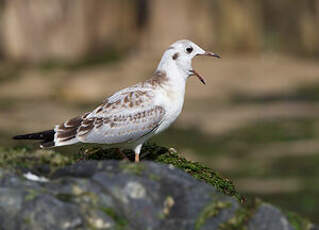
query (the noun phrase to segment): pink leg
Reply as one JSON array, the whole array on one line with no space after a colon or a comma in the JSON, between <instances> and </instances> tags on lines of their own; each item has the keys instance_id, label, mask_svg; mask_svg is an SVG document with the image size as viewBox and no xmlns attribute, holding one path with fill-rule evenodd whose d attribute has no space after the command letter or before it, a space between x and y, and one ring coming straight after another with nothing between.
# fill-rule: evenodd
<instances>
[{"instance_id":1,"label":"pink leg","mask_svg":"<svg viewBox=\"0 0 319 230\"><path fill-rule=\"evenodd\" d=\"M139 156L139 154L135 154L135 162L138 163L140 161Z\"/></svg>"}]
</instances>

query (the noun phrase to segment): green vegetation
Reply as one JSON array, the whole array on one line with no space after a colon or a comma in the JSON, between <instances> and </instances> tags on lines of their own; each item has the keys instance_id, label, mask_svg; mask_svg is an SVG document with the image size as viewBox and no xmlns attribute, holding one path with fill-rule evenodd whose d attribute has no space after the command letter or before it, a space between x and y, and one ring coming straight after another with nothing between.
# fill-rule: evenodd
<instances>
[{"instance_id":1,"label":"green vegetation","mask_svg":"<svg viewBox=\"0 0 319 230\"><path fill-rule=\"evenodd\" d=\"M120 164L120 166L123 170L124 172L132 174L141 175L144 169L144 165L140 164L131 164L123 163L125 164Z\"/></svg>"},{"instance_id":2,"label":"green vegetation","mask_svg":"<svg viewBox=\"0 0 319 230\"><path fill-rule=\"evenodd\" d=\"M236 191L234 185L231 180L228 179L221 176L209 168L199 163L189 161L177 153L168 152L159 156L154 160L161 163L170 164L185 171L186 172L196 178L204 181L207 183L212 185L217 188L217 190L226 194L232 196L236 197L240 202L244 198Z\"/></svg>"},{"instance_id":3,"label":"green vegetation","mask_svg":"<svg viewBox=\"0 0 319 230\"><path fill-rule=\"evenodd\" d=\"M316 182L319 175L319 170L317 166L319 163L319 146L317 145L319 136L318 128L319 123L319 119L313 116L305 117L290 117L286 117L267 119L261 119L242 126L219 135L206 135L197 129L170 129L165 132L165 135L160 135L154 138L157 143L175 147L183 152L187 152L197 157L201 162L205 162L210 168L218 168L226 177L230 177L235 181L240 184L242 180L251 185L244 185L250 190L240 191L248 197L259 197L266 201L288 210L292 210L310 218L311 221L318 222L319 202L318 198L319 186ZM256 184L252 181L268 182L275 181L275 188L274 192L264 192L262 187L254 189L261 184ZM282 181L283 191L278 185L277 181ZM191 136L192 142L185 141ZM285 188L286 180L288 185Z\"/></svg>"},{"instance_id":4,"label":"green vegetation","mask_svg":"<svg viewBox=\"0 0 319 230\"><path fill-rule=\"evenodd\" d=\"M258 199L253 199L247 200L244 204L235 211L235 215L225 223L219 226L220 230L244 230L248 229L246 227L249 220L253 215L261 203L262 202Z\"/></svg>"},{"instance_id":5,"label":"green vegetation","mask_svg":"<svg viewBox=\"0 0 319 230\"><path fill-rule=\"evenodd\" d=\"M23 147L21 148L0 148L0 167L7 168L23 169L27 168L40 173L50 174L53 170L75 162L81 159L91 160L116 159L120 161L121 157L115 149L103 150L102 148L96 147L84 150L81 154L70 154L55 152L51 150L33 150L30 148ZM141 153L143 160L150 160L166 164L170 164L185 171L194 177L212 185L225 194L233 196L240 200L242 199L242 196L236 191L232 181L219 175L215 172L207 167L197 163L186 160L185 158L175 151L170 151L166 148L151 144L146 144L143 148ZM123 167L128 173L133 173L139 175L143 172L143 164L128 164L124 163L119 167ZM126 155L132 160L135 158L131 151L125 151Z\"/></svg>"},{"instance_id":6,"label":"green vegetation","mask_svg":"<svg viewBox=\"0 0 319 230\"><path fill-rule=\"evenodd\" d=\"M292 212L286 212L287 217L290 223L295 229L296 230L306 230L311 228L311 223L307 220Z\"/></svg>"},{"instance_id":7,"label":"green vegetation","mask_svg":"<svg viewBox=\"0 0 319 230\"><path fill-rule=\"evenodd\" d=\"M127 220L122 217L121 217L118 215L116 213L112 208L102 208L100 209L113 219L116 224L116 230L120 230L125 229L125 226L127 226Z\"/></svg>"},{"instance_id":8,"label":"green vegetation","mask_svg":"<svg viewBox=\"0 0 319 230\"><path fill-rule=\"evenodd\" d=\"M115 149L104 150L99 147L90 147L84 146L79 153L73 150L57 152L50 150L35 150L30 147L0 148L0 168L15 169L24 173L26 168L41 174L48 175L58 168L67 165L72 164L80 160L99 160L112 159L123 160ZM149 160L172 165L183 170L198 179L202 180L215 187L220 191L236 198L240 201L244 200L242 196L236 191L232 181L219 175L209 168L199 163L188 161L179 153L176 150L158 146L154 144L146 144L142 150L141 156L142 160ZM300 196L299 192L286 194L290 201L287 203L278 193L278 197L274 195L258 195L267 201L272 200L278 205L289 209L298 204L290 202L296 200L301 207L308 210L309 213L316 209L315 205L317 197L316 192L311 196ZM241 208L237 210L235 216L226 223L221 226L221 229L243 229L248 220L258 205L249 205L246 200ZM248 136L257 140L262 138L261 143L267 140L271 141L273 137L270 135L258 136L257 129L250 128L245 128L245 134L239 135L240 131L234 132L240 140L249 140ZM201 227L205 220L213 215L217 215L219 210L227 207L219 203L206 207L196 225ZM133 173L137 175L142 175L144 168L143 164L128 163L123 161L120 166L129 173ZM307 229L309 222L291 213L288 213L289 220L296 229ZM299 130L309 137L313 137L312 126L312 121L305 121L300 124L295 126L295 130ZM298 139L299 135L293 135L282 131L282 141ZM72 195L58 194L57 197L63 201L72 199ZM135 155L130 151L124 151L128 158L133 161ZM286 160L279 157L278 165L273 169L282 168L281 163ZM29 199L34 199L37 194L31 191L27 197ZM282 130L291 126L282 121ZM309 177L309 186L314 187L319 187L314 185L312 179ZM118 229L121 229L125 221L119 220ZM316 161L311 154L309 161L309 165ZM156 175L150 175L151 179L157 180ZM272 126L273 127L279 126L276 120ZM301 197L302 200L292 198L297 196ZM282 176L286 176L287 172L282 172ZM304 173L310 177L310 175L306 170ZM295 167L294 160L292 160L292 166ZM288 173L291 177L293 171ZM266 124L264 131L267 133ZM297 163L302 160L296 160L296 165ZM240 156L245 158L245 154ZM257 141L253 144L259 144ZM305 161L306 166L308 161Z\"/></svg>"},{"instance_id":9,"label":"green vegetation","mask_svg":"<svg viewBox=\"0 0 319 230\"><path fill-rule=\"evenodd\" d=\"M50 150L40 150L42 149L34 150L30 147L26 147L4 148L0 147L0 168L6 168L11 169L13 168L19 171L21 170L28 169L35 171L37 171L42 174L49 174L51 170L76 162L76 155L68 154L63 154Z\"/></svg>"},{"instance_id":10,"label":"green vegetation","mask_svg":"<svg viewBox=\"0 0 319 230\"><path fill-rule=\"evenodd\" d=\"M187 160L180 154L173 149L169 149L152 144L146 144L142 150L142 160L149 160L172 165L183 170L198 179L202 180L211 185L217 188L217 190L234 197L243 203L241 207L235 212L235 216L219 227L224 230L235 229L245 229L246 224L260 203L260 201L244 201L243 197L236 191L232 181L219 175L209 168L199 163L192 162ZM0 148L0 168L15 169L18 171L25 171L26 168L42 174L50 174L56 169L63 166L75 163L76 161L94 159L98 160L113 159L121 160L121 156L114 149L104 150L101 148L95 147L83 150L81 154L71 154L55 152L51 150L33 150L27 147L15 148ZM217 201L210 204L204 209L196 223L196 229L200 229L207 219L218 214L222 210L230 206L229 202L223 202ZM120 166L129 173L133 173L140 176L144 169L143 164L129 163L123 161ZM292 213L288 213L289 220L296 229L307 229L309 222ZM115 214L112 209L106 208L101 209L116 222L117 229L124 229L126 225L126 221ZM57 194L56 197L61 200L71 202L73 198L73 194ZM30 200L34 199L37 195L34 191L30 191L26 199ZM130 151L125 151L126 155L133 161L135 155ZM151 178L157 179L153 174Z\"/></svg>"},{"instance_id":11,"label":"green vegetation","mask_svg":"<svg viewBox=\"0 0 319 230\"><path fill-rule=\"evenodd\" d=\"M242 196L236 191L234 185L231 180L228 179L221 176L209 168L199 163L193 162L187 160L180 154L175 151L170 150L164 147L161 147L154 144L145 144L142 149L141 155L143 160L150 160L155 161L160 163L169 164L181 169L196 178L204 181L207 183L212 185L217 188L217 190L222 192L228 195L236 197L238 200L242 200ZM94 147L88 151L86 151L91 153L84 156L85 159L93 159L97 160L106 159L121 159L121 156L114 150L104 150L98 147ZM142 165L134 164L122 164L126 171L139 174L143 171ZM125 153L132 161L134 158L134 154L130 151L125 151Z\"/></svg>"},{"instance_id":12,"label":"green vegetation","mask_svg":"<svg viewBox=\"0 0 319 230\"><path fill-rule=\"evenodd\" d=\"M232 203L228 202L218 201L213 201L213 202L207 205L206 208L202 211L197 220L195 224L195 230L200 230L200 229L205 223L207 219L218 215L222 210L230 207Z\"/></svg>"}]
</instances>

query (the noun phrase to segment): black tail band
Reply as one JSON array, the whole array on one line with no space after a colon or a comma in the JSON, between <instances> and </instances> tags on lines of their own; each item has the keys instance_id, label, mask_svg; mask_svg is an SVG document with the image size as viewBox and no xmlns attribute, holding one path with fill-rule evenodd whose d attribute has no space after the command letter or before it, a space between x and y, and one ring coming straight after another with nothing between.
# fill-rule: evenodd
<instances>
[{"instance_id":1,"label":"black tail band","mask_svg":"<svg viewBox=\"0 0 319 230\"><path fill-rule=\"evenodd\" d=\"M46 131L36 133L32 133L28 134L14 136L13 139L20 140L24 139L39 140L44 140L44 142L54 141L54 137L55 131L53 130L48 130Z\"/></svg>"}]
</instances>

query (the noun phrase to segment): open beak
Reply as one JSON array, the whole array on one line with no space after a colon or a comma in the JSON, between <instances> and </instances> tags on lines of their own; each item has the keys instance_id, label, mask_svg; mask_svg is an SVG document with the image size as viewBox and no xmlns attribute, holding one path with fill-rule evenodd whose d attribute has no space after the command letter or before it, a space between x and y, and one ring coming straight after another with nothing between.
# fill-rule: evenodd
<instances>
[{"instance_id":1,"label":"open beak","mask_svg":"<svg viewBox=\"0 0 319 230\"><path fill-rule=\"evenodd\" d=\"M221 58L220 56L215 53L206 51L202 54L198 54L198 56L208 56L212 57ZM206 85L205 79L197 72L196 71L192 69L191 72L191 74L197 76L200 81L205 85Z\"/></svg>"},{"instance_id":2,"label":"open beak","mask_svg":"<svg viewBox=\"0 0 319 230\"><path fill-rule=\"evenodd\" d=\"M193 75L197 76L200 81L205 85L206 85L205 79L198 73L194 70L191 70L192 75Z\"/></svg>"}]
</instances>

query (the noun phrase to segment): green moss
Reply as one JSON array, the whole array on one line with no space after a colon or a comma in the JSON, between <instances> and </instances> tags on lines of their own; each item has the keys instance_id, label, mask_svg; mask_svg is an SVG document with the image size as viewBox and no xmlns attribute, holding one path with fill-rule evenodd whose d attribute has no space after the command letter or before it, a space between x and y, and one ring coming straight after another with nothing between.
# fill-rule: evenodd
<instances>
[{"instance_id":1,"label":"green moss","mask_svg":"<svg viewBox=\"0 0 319 230\"><path fill-rule=\"evenodd\" d=\"M28 189L28 194L24 197L25 201L29 201L34 199L38 196L39 192L40 191L30 189L29 191Z\"/></svg>"},{"instance_id":2,"label":"green moss","mask_svg":"<svg viewBox=\"0 0 319 230\"><path fill-rule=\"evenodd\" d=\"M76 159L75 155L69 154L71 155L66 155L50 150L43 150L39 149L35 150L29 147L25 147L5 148L0 147L0 167L8 169L15 169L19 171L21 169L29 169L35 171L37 171L42 174L48 174L47 170L53 170L59 167L62 167L66 165L74 163Z\"/></svg>"},{"instance_id":3,"label":"green moss","mask_svg":"<svg viewBox=\"0 0 319 230\"><path fill-rule=\"evenodd\" d=\"M144 165L140 164L124 162L121 162L120 167L125 173L130 173L138 175L141 175L145 168Z\"/></svg>"},{"instance_id":4,"label":"green moss","mask_svg":"<svg viewBox=\"0 0 319 230\"><path fill-rule=\"evenodd\" d=\"M225 223L221 224L219 227L220 230L247 230L246 224L249 219L250 213L245 209L241 209L241 208L236 211L235 216L230 219Z\"/></svg>"},{"instance_id":5,"label":"green moss","mask_svg":"<svg viewBox=\"0 0 319 230\"><path fill-rule=\"evenodd\" d=\"M30 225L32 222L31 218L24 218L23 221L25 225Z\"/></svg>"},{"instance_id":6,"label":"green moss","mask_svg":"<svg viewBox=\"0 0 319 230\"><path fill-rule=\"evenodd\" d=\"M175 151L169 151L167 148L159 147L155 145L148 144L145 147L144 151L150 153L147 155L147 159L153 160L160 163L169 164L181 169L198 179L202 180L216 187L218 191L222 192L228 195L236 197L240 202L243 198L235 189L234 185L232 181L219 175L215 172L209 168L199 163L193 162L186 159L181 155Z\"/></svg>"},{"instance_id":7,"label":"green moss","mask_svg":"<svg viewBox=\"0 0 319 230\"><path fill-rule=\"evenodd\" d=\"M102 207L101 210L102 211L107 214L107 215L113 219L116 224L116 228L114 229L119 230L125 229L125 227L126 227L128 223L126 219L116 214L116 213L112 208L108 208Z\"/></svg>"},{"instance_id":8,"label":"green moss","mask_svg":"<svg viewBox=\"0 0 319 230\"><path fill-rule=\"evenodd\" d=\"M161 178L157 175L153 173L151 173L148 175L149 179L150 179L154 181L159 181L160 179Z\"/></svg>"},{"instance_id":9,"label":"green moss","mask_svg":"<svg viewBox=\"0 0 319 230\"><path fill-rule=\"evenodd\" d=\"M60 200L64 202L72 202L74 196L72 194L64 193L58 193L60 194L56 194L55 197Z\"/></svg>"},{"instance_id":10,"label":"green moss","mask_svg":"<svg viewBox=\"0 0 319 230\"><path fill-rule=\"evenodd\" d=\"M64 202L72 202L76 201L82 203L80 204L89 203L95 207L98 203L98 197L95 193L89 192L82 192L80 193L72 191L72 193L59 193L55 195L56 198Z\"/></svg>"},{"instance_id":11,"label":"green moss","mask_svg":"<svg viewBox=\"0 0 319 230\"><path fill-rule=\"evenodd\" d=\"M109 149L105 150L99 147L95 147L86 149L82 148L80 154L76 153L72 154L64 154L50 150L32 150L32 148L24 147L12 148L10 149L0 148L0 167L7 168L13 168L17 169L22 168L27 168L42 174L48 174L60 167L74 163L80 159L85 160L99 160L112 159L121 160L122 158L115 149ZM192 162L187 160L181 155L175 151L169 151L167 148L158 146L154 144L145 144L142 150L141 156L142 160L149 160L172 165L185 171L194 177L214 186L220 191L228 195L233 196L242 201L242 196L236 191L232 181L219 175L209 168L198 163ZM128 163L124 161L119 166L129 173L141 175L144 169L143 164ZM132 162L134 159L134 155L132 151L123 151ZM156 175L151 176L155 181L157 179ZM45 168L44 165L50 166ZM50 172L46 172L46 170L50 170Z\"/></svg>"},{"instance_id":12,"label":"green moss","mask_svg":"<svg viewBox=\"0 0 319 230\"><path fill-rule=\"evenodd\" d=\"M245 203L240 207L236 210L235 215L226 222L220 225L219 228L221 230L247 230L247 226L248 222L255 212L261 203L261 201L257 199L253 199L251 200L245 201Z\"/></svg>"},{"instance_id":13,"label":"green moss","mask_svg":"<svg viewBox=\"0 0 319 230\"><path fill-rule=\"evenodd\" d=\"M295 230L306 230L310 229L312 225L309 220L306 219L301 217L298 215L292 212L285 212L286 216L287 216L288 220L292 226L293 226Z\"/></svg>"},{"instance_id":14,"label":"green moss","mask_svg":"<svg viewBox=\"0 0 319 230\"><path fill-rule=\"evenodd\" d=\"M167 148L158 146L154 144L147 143L143 146L142 150L141 155L142 160L149 160L166 164L169 164L181 169L190 174L194 177L212 185L217 188L217 190L231 196L236 197L240 202L243 198L235 189L234 185L232 181L219 175L215 172L209 168L199 163L193 162L187 160L180 154L175 151L170 151ZM87 150L82 151L84 159L92 159L96 160L109 159L122 159L121 157L114 149L104 150L98 147L94 147ZM127 170L137 174L141 173L143 169L138 166L140 164L128 164L124 162L120 165ZM123 151L129 159L133 161L134 159L134 154L130 151Z\"/></svg>"},{"instance_id":15,"label":"green moss","mask_svg":"<svg viewBox=\"0 0 319 230\"><path fill-rule=\"evenodd\" d=\"M120 154L115 150L117 149L104 149L99 146L89 147L91 146L83 145L80 150L80 155L82 160L103 160L107 159L122 160L122 158ZM123 151L126 153L127 153L127 151Z\"/></svg>"},{"instance_id":16,"label":"green moss","mask_svg":"<svg viewBox=\"0 0 319 230\"><path fill-rule=\"evenodd\" d=\"M45 165L49 166L44 169L50 168L50 172L60 167L74 163L82 157L83 160L89 160L93 159L97 160L114 159L120 160L123 158L113 149L104 150L99 147L95 147L83 150L79 155L76 151L74 154L64 154L50 150L34 150L29 147L5 148L0 147L0 168L9 169L24 169L26 168L43 173L41 168ZM188 161L180 153L152 144L145 144L142 150L141 156L142 160L149 160L172 165L183 170L198 179L202 180L215 187L220 191L228 195L236 197L239 201L243 201L243 197L236 191L232 181L219 175L209 168L199 163ZM261 201L254 201L252 202L244 202L242 206L237 210L235 216L219 227L223 230L236 229L244 229L248 221L253 214ZM205 222L207 218L217 215L222 208L227 208L228 205L222 202L218 203L213 202L204 209L196 223L196 229L199 229ZM309 221L293 213L286 212L289 221L296 230L309 229L311 225ZM128 173L133 173L140 176L144 170L145 165L132 163L124 161L119 166ZM112 209L107 208L102 210L107 214L114 219L117 224L117 229L122 229L128 224L126 220L116 215ZM69 202L76 197L86 196L89 194L75 194L61 194L55 195L58 199ZM32 200L37 196L37 192L30 190L25 197L26 200ZM134 154L130 151L124 151L130 160L134 161ZM149 175L149 179L156 180L160 178L156 175Z\"/></svg>"},{"instance_id":17,"label":"green moss","mask_svg":"<svg viewBox=\"0 0 319 230\"><path fill-rule=\"evenodd\" d=\"M214 201L213 202L206 206L202 212L200 214L195 224L195 230L198 230L205 224L206 220L219 214L221 210L228 208L232 205L231 204L230 202Z\"/></svg>"}]
</instances>

